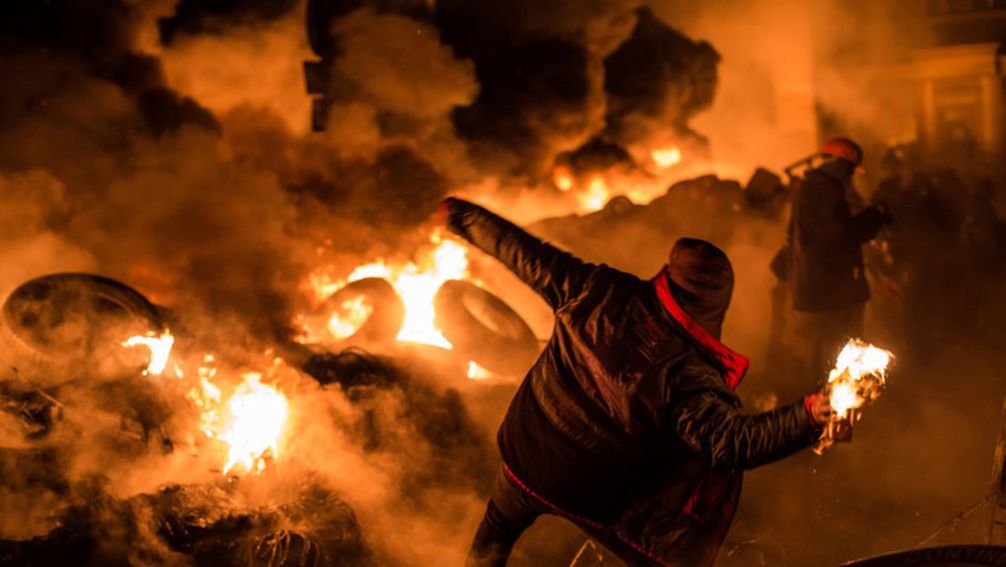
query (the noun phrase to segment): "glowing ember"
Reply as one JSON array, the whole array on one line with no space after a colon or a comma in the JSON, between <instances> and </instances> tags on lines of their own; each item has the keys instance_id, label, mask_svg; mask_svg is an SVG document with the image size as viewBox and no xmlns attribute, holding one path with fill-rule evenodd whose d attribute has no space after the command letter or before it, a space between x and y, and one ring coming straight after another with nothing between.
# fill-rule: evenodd
<instances>
[{"instance_id":1,"label":"glowing ember","mask_svg":"<svg viewBox=\"0 0 1006 567\"><path fill-rule=\"evenodd\" d=\"M591 181L586 191L577 195L582 209L589 211L596 211L601 209L609 199L610 191L602 177L594 177Z\"/></svg>"},{"instance_id":2,"label":"glowing ember","mask_svg":"<svg viewBox=\"0 0 1006 567\"><path fill-rule=\"evenodd\" d=\"M405 318L397 337L397 341L425 344L451 350L451 345L434 326L434 313L433 298L443 283L450 279L462 279L467 275L468 263L467 255L468 249L457 241L444 239L438 230L430 238L435 247L418 261L399 265L393 265L380 261L359 266L352 271L346 280L335 285L332 279L323 274L312 275L310 283L316 298L320 301L347 283L370 277L380 277L388 280L402 299L405 306ZM344 305L341 313L330 314L329 329L338 339L349 336L365 322L371 313L359 307L369 307L365 303L360 306Z\"/></svg>"},{"instance_id":3,"label":"glowing ember","mask_svg":"<svg viewBox=\"0 0 1006 567\"><path fill-rule=\"evenodd\" d=\"M367 320L373 312L373 307L367 302L365 297L361 296L348 300L342 303L341 307L341 312L336 312L332 313L328 322L328 329L331 334L338 339L344 339L354 334Z\"/></svg>"},{"instance_id":4,"label":"glowing ember","mask_svg":"<svg viewBox=\"0 0 1006 567\"><path fill-rule=\"evenodd\" d=\"M558 166L553 171L553 183L558 189L564 192L568 191L574 186L574 179L572 173L567 166Z\"/></svg>"},{"instance_id":5,"label":"glowing ember","mask_svg":"<svg viewBox=\"0 0 1006 567\"><path fill-rule=\"evenodd\" d=\"M147 336L133 336L121 344L126 347L134 347L140 345L147 347L151 353L150 360L147 367L143 372L144 375L161 375L167 365L174 342L174 338L167 329L160 337L149 332Z\"/></svg>"},{"instance_id":6,"label":"glowing ember","mask_svg":"<svg viewBox=\"0 0 1006 567\"><path fill-rule=\"evenodd\" d=\"M474 361L469 361L468 365L467 376L469 379L476 380L483 380L491 378L495 375L492 372L480 366Z\"/></svg>"},{"instance_id":7,"label":"glowing ember","mask_svg":"<svg viewBox=\"0 0 1006 567\"><path fill-rule=\"evenodd\" d=\"M838 356L835 367L830 371L828 380L829 400L834 412L817 449L818 454L834 443L836 433L839 428L847 426L860 417L857 411L866 403L879 397L886 384L887 369L893 357L892 353L856 339L852 339L847 343Z\"/></svg>"},{"instance_id":8,"label":"glowing ember","mask_svg":"<svg viewBox=\"0 0 1006 567\"><path fill-rule=\"evenodd\" d=\"M226 475L235 465L242 465L246 471L261 472L265 466L265 458L269 453L273 459L278 457L278 444L283 432L288 415L288 403L284 395L273 388L260 382L261 374L257 373L243 374L244 381L227 403L228 415L224 420L227 428L217 437L229 445L228 461L222 472Z\"/></svg>"},{"instance_id":9,"label":"glowing ember","mask_svg":"<svg viewBox=\"0 0 1006 567\"><path fill-rule=\"evenodd\" d=\"M682 155L679 149L674 146L670 146L670 147L657 149L653 150L651 156L655 164L660 168L667 168L677 164L681 161Z\"/></svg>"}]
</instances>

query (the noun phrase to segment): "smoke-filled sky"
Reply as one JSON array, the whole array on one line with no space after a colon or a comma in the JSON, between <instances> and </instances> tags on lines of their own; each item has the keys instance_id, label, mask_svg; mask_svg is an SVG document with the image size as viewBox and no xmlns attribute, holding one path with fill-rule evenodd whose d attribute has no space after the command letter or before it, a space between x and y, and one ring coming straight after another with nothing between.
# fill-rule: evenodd
<instances>
[{"instance_id":1,"label":"smoke-filled sky","mask_svg":"<svg viewBox=\"0 0 1006 567\"><path fill-rule=\"evenodd\" d=\"M50 267L86 268L125 278L163 302L194 302L220 316L253 316L252 327L263 337L282 336L291 311L288 296L318 243L333 237L339 253L383 252L424 222L442 195L468 187L492 187L503 194L529 188L562 207L562 199L548 183L555 158L596 138L630 148L660 135L704 146L703 138L688 128L688 118L712 104L718 57L712 46L686 38L634 3L551 3L441 2L434 7L395 5L350 10L331 21L330 105L325 133L309 133L310 107L301 72L303 61L312 57L304 30L304 3L69 1L46 3L18 2L5 6L3 76L2 166L8 210L30 208L35 214L17 215L8 231L29 265L11 271L11 283Z\"/></svg>"},{"instance_id":2,"label":"smoke-filled sky","mask_svg":"<svg viewBox=\"0 0 1006 567\"><path fill-rule=\"evenodd\" d=\"M345 270L374 257L408 258L417 244L428 241L433 209L444 195L462 190L502 200L527 193L565 213L577 202L550 185L556 158L596 139L646 153L655 138L679 140L701 154L706 141L687 126L690 117L713 102L718 55L710 45L686 37L634 3L534 3L490 2L351 6L328 24L333 57L324 62L332 87L324 133L309 130L311 106L302 75L303 61L315 58L308 46L303 2L231 2L70 0L42 3L26 0L5 4L0 22L0 149L0 250L7 266L0 282L6 290L41 274L70 271L97 273L125 281L177 316L178 361L201 357L201 349L223 355L220 384L233 383L239 370L262 370L263 351L292 338L294 317L306 301L301 286L314 268L331 263ZM366 540L379 564L421 565L459 562L475 526L494 465L490 437L510 391L504 387L465 400L479 410L474 422L457 393L442 392L447 377L405 360L406 369L367 372L410 377L388 391L363 395L289 378L285 390L295 406L286 462L317 472L354 507ZM84 437L58 466L74 483L96 473L106 476L115 498L153 490L161 483L207 482L209 472L180 448L135 459L104 446L118 438L117 412L142 402L163 412L163 427L195 418L178 391L92 394L86 383L58 390L66 405L62 439ZM48 517L29 504L51 498L54 511L74 500L19 487L0 491L10 515L0 540L45 535ZM140 538L149 563L183 562L150 539Z\"/></svg>"}]
</instances>

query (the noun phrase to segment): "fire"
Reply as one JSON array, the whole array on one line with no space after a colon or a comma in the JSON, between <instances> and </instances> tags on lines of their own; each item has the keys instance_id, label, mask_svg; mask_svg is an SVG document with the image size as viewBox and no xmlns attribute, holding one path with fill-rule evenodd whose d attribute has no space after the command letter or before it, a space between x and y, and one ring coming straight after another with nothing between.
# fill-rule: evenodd
<instances>
[{"instance_id":1,"label":"fire","mask_svg":"<svg viewBox=\"0 0 1006 567\"><path fill-rule=\"evenodd\" d=\"M347 338L353 334L363 325L373 312L373 306L369 305L364 296L360 296L353 299L348 300L342 303L341 307L342 313L336 312L332 313L328 323L328 329L331 334L339 339Z\"/></svg>"},{"instance_id":2,"label":"fire","mask_svg":"<svg viewBox=\"0 0 1006 567\"><path fill-rule=\"evenodd\" d=\"M260 382L261 373L248 373L243 375L244 380L227 403L228 415L225 419L226 429L217 437L229 445L228 461L223 470L225 475L235 466L240 464L248 471L261 472L266 465L265 456L270 455L273 459L279 456L278 444L284 430L288 415L288 403L286 397L275 389Z\"/></svg>"},{"instance_id":3,"label":"fire","mask_svg":"<svg viewBox=\"0 0 1006 567\"><path fill-rule=\"evenodd\" d=\"M158 376L162 374L167 364L174 343L174 339L169 330L165 330L163 334L155 337L154 333L150 333L146 336L134 335L121 344L126 347L134 347L140 345L147 347L151 353L150 360L147 367L143 372L144 376L152 374Z\"/></svg>"},{"instance_id":4,"label":"fire","mask_svg":"<svg viewBox=\"0 0 1006 567\"><path fill-rule=\"evenodd\" d=\"M472 360L468 362L467 378L474 380L483 380L491 378L495 375L492 372L482 367Z\"/></svg>"},{"instance_id":5,"label":"fire","mask_svg":"<svg viewBox=\"0 0 1006 567\"><path fill-rule=\"evenodd\" d=\"M602 208L608 200L610 195L610 191L602 177L594 177L591 181L586 191L577 195L582 209L589 211L596 211Z\"/></svg>"},{"instance_id":6,"label":"fire","mask_svg":"<svg viewBox=\"0 0 1006 567\"><path fill-rule=\"evenodd\" d=\"M834 412L818 448L819 453L833 443L836 429L844 423L848 424L859 418L857 410L870 401L877 399L886 385L887 370L893 357L892 353L856 339L851 339L844 347L837 358L835 367L830 371L828 380L829 400Z\"/></svg>"},{"instance_id":7,"label":"fire","mask_svg":"<svg viewBox=\"0 0 1006 567\"><path fill-rule=\"evenodd\" d=\"M467 248L456 241L444 238L439 230L431 236L431 242L436 247L417 261L396 265L380 261L359 266L352 271L345 281L337 282L323 273L312 275L310 283L316 297L320 301L346 284L368 277L380 277L388 280L405 303L405 319L396 339L400 341L430 345L452 350L452 346L434 326L434 314L433 298L444 282L450 279L462 279L467 275L468 267ZM369 315L366 304L344 306L342 314L333 314L329 321L329 328L336 337L344 338L356 331Z\"/></svg>"},{"instance_id":8,"label":"fire","mask_svg":"<svg viewBox=\"0 0 1006 567\"><path fill-rule=\"evenodd\" d=\"M265 467L267 457L276 458L279 453L278 445L284 431L289 411L288 402L285 396L273 387L261 382L262 374L254 372L243 374L241 383L224 403L223 391L215 382L217 375L214 356L206 354L197 372L199 384L191 387L186 395L199 413L198 428L209 438L219 440L227 444L228 454L222 473L226 474L239 465L247 472L260 473ZM175 338L166 330L162 336L134 336L121 344L126 347L145 346L151 350L151 360L145 374L161 375L169 360ZM181 366L176 363L175 372L179 379L186 378Z\"/></svg>"},{"instance_id":9,"label":"fire","mask_svg":"<svg viewBox=\"0 0 1006 567\"><path fill-rule=\"evenodd\" d=\"M665 148L659 148L652 151L651 156L654 162L659 168L664 169L668 168L680 162L682 158L682 155L679 149L675 146L670 146Z\"/></svg>"},{"instance_id":10,"label":"fire","mask_svg":"<svg viewBox=\"0 0 1006 567\"><path fill-rule=\"evenodd\" d=\"M553 171L553 183L558 189L564 192L569 191L574 186L574 178L569 168L564 166L558 166Z\"/></svg>"},{"instance_id":11,"label":"fire","mask_svg":"<svg viewBox=\"0 0 1006 567\"><path fill-rule=\"evenodd\" d=\"M216 430L220 427L221 419L218 411L221 406L222 391L211 381L217 376L217 369L213 365L215 360L212 355L206 354L203 359L203 365L198 369L199 386L193 388L188 392L187 396L200 412L199 428L208 438L216 438Z\"/></svg>"},{"instance_id":12,"label":"fire","mask_svg":"<svg viewBox=\"0 0 1006 567\"><path fill-rule=\"evenodd\" d=\"M242 374L242 382L225 402L222 389L214 383L217 373L212 355L205 355L203 365L199 370L199 385L191 389L187 396L200 412L199 429L209 438L224 442L228 448L227 461L222 470L223 474L227 474L239 465L245 472L258 473L263 471L269 458L276 459L279 455L279 443L284 431L289 412L288 402L285 396L275 388L261 382L262 374L255 372Z\"/></svg>"}]
</instances>

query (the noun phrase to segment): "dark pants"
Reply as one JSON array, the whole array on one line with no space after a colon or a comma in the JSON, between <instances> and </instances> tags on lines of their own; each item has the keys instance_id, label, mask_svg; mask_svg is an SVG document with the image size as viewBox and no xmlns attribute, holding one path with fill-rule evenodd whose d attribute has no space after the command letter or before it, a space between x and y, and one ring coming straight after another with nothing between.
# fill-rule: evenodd
<instances>
[{"instance_id":1,"label":"dark pants","mask_svg":"<svg viewBox=\"0 0 1006 567\"><path fill-rule=\"evenodd\" d=\"M504 469L500 467L487 509L477 531L466 561L466 567L504 567L515 543L523 531L532 525L538 516L552 511L542 503L515 484L508 476Z\"/></svg>"},{"instance_id":2,"label":"dark pants","mask_svg":"<svg viewBox=\"0 0 1006 567\"><path fill-rule=\"evenodd\" d=\"M631 567L660 567L660 563L651 559L617 538L608 537L607 531L583 523L559 513L534 496L528 493L512 481L504 469L500 467L487 509L476 533L466 561L465 567L505 567L513 547L519 536L542 514L556 514L572 522L593 539L600 543Z\"/></svg>"}]
</instances>

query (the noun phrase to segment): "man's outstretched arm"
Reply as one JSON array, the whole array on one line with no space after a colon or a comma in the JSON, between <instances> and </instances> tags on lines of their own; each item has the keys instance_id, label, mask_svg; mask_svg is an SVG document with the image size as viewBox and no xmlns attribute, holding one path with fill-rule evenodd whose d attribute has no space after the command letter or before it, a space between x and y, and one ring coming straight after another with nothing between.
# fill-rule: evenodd
<instances>
[{"instance_id":1,"label":"man's outstretched arm","mask_svg":"<svg viewBox=\"0 0 1006 567\"><path fill-rule=\"evenodd\" d=\"M518 226L479 206L463 200L449 197L441 203L440 214L449 229L480 249L498 259L528 285L541 295L553 309L557 309L578 292L595 267L529 234Z\"/></svg>"},{"instance_id":2,"label":"man's outstretched arm","mask_svg":"<svg viewBox=\"0 0 1006 567\"><path fill-rule=\"evenodd\" d=\"M677 405L672 415L673 426L679 438L696 451L706 453L713 468L752 468L781 459L810 446L820 438L822 426L830 411L825 398L812 397L766 412L754 414L742 414L724 386L715 385L705 391L693 390L694 394ZM698 381L721 380L717 377L711 376Z\"/></svg>"}]
</instances>

